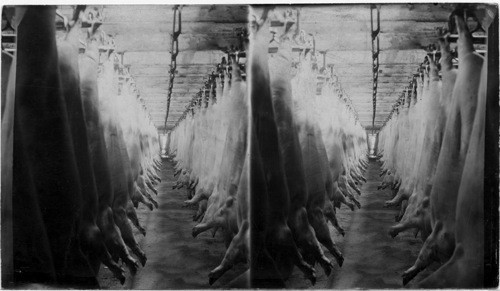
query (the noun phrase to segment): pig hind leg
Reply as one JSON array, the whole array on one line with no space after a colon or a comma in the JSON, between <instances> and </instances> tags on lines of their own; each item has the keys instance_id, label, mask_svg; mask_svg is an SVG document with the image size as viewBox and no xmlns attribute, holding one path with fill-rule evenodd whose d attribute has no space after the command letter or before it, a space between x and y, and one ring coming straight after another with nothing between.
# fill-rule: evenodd
<instances>
[{"instance_id":1,"label":"pig hind leg","mask_svg":"<svg viewBox=\"0 0 500 291\"><path fill-rule=\"evenodd\" d=\"M351 200L358 208L359 210L361 207L361 205L359 201L348 191L341 190L342 193L350 199L348 200Z\"/></svg>"},{"instance_id":2,"label":"pig hind leg","mask_svg":"<svg viewBox=\"0 0 500 291\"><path fill-rule=\"evenodd\" d=\"M326 201L325 204L324 212L324 216L328 219L339 233L343 236L345 236L345 230L340 226L336 217L334 208L330 201Z\"/></svg>"},{"instance_id":3,"label":"pig hind leg","mask_svg":"<svg viewBox=\"0 0 500 291\"><path fill-rule=\"evenodd\" d=\"M239 261L246 261L246 255L248 252L248 238L247 236L249 224L245 219L240 227L238 234L234 236L230 243L228 248L221 263L209 273L209 284L212 285L217 280L226 272L230 269Z\"/></svg>"},{"instance_id":4,"label":"pig hind leg","mask_svg":"<svg viewBox=\"0 0 500 291\"><path fill-rule=\"evenodd\" d=\"M309 216L309 220L316 233L316 235L320 243L324 245L336 259L339 266L342 266L344 259L342 254L338 248L332 240L322 209L315 208L308 212Z\"/></svg>"},{"instance_id":5,"label":"pig hind leg","mask_svg":"<svg viewBox=\"0 0 500 291\"><path fill-rule=\"evenodd\" d=\"M424 243L421 249L416 261L415 261L414 265L404 272L402 276L403 278L403 285L405 285L409 282L423 270L432 263L435 258L435 254L437 249L437 235L438 229L434 229L434 230Z\"/></svg>"},{"instance_id":6,"label":"pig hind leg","mask_svg":"<svg viewBox=\"0 0 500 291\"><path fill-rule=\"evenodd\" d=\"M344 205L348 206L351 210L352 211L356 210L355 209L355 207L353 203L347 201L345 197L340 190L341 189L338 189L339 193L336 193L339 195L335 195L335 197L333 201L344 204ZM339 205L340 208L340 203Z\"/></svg>"},{"instance_id":7,"label":"pig hind leg","mask_svg":"<svg viewBox=\"0 0 500 291\"><path fill-rule=\"evenodd\" d=\"M135 184L134 190L131 192L133 193L131 199L135 208L137 208L139 203L141 203L145 205L151 210L153 210L153 206L152 203L148 202L142 194L139 188Z\"/></svg>"},{"instance_id":8,"label":"pig hind leg","mask_svg":"<svg viewBox=\"0 0 500 291\"><path fill-rule=\"evenodd\" d=\"M358 187L355 185L353 181L349 180L348 183L349 186L356 191L357 194L360 195L362 194Z\"/></svg>"},{"instance_id":9,"label":"pig hind leg","mask_svg":"<svg viewBox=\"0 0 500 291\"><path fill-rule=\"evenodd\" d=\"M332 263L330 261L325 255L321 246L315 235L314 230L309 223L306 210L303 207L296 212L296 219L291 219L288 223L293 234L297 244L300 248L304 250L303 255L305 261L309 264L313 266L316 261L318 261L324 270L326 275L329 276L333 267Z\"/></svg>"},{"instance_id":10,"label":"pig hind leg","mask_svg":"<svg viewBox=\"0 0 500 291\"><path fill-rule=\"evenodd\" d=\"M463 246L458 244L450 260L443 265L439 269L417 284L419 289L420 288L485 288L481 283L484 272L484 269L482 265L477 265L477 262L473 262L476 260L468 260ZM476 278L472 280L471 278Z\"/></svg>"},{"instance_id":11,"label":"pig hind leg","mask_svg":"<svg viewBox=\"0 0 500 291\"><path fill-rule=\"evenodd\" d=\"M408 204L408 200L404 200L401 204L400 211L395 217L395 222L400 222L407 208Z\"/></svg>"},{"instance_id":12,"label":"pig hind leg","mask_svg":"<svg viewBox=\"0 0 500 291\"><path fill-rule=\"evenodd\" d=\"M267 235L271 236L267 238L268 243L267 248L271 254L279 254L283 256L284 261L288 261L291 260L304 274L311 282L314 285L316 282L316 278L315 269L311 265L307 264L298 250L293 238L292 234L289 228L285 222L282 226L278 225L274 225L274 231L272 228Z\"/></svg>"},{"instance_id":13,"label":"pig hind leg","mask_svg":"<svg viewBox=\"0 0 500 291\"><path fill-rule=\"evenodd\" d=\"M114 211L114 215L115 221L117 225L120 229L122 234L123 239L126 244L139 259L142 265L144 266L147 260L146 256L137 243L133 234L132 229L127 219L127 211L123 208L119 208Z\"/></svg>"},{"instance_id":14,"label":"pig hind leg","mask_svg":"<svg viewBox=\"0 0 500 291\"><path fill-rule=\"evenodd\" d=\"M142 196L146 198L154 205L156 209L158 209L158 205L157 201L153 199L153 198L147 190L147 189L142 188L142 190L139 186L139 192L141 195ZM147 205L150 209L151 210L153 210L152 207L150 207Z\"/></svg>"},{"instance_id":15,"label":"pig hind leg","mask_svg":"<svg viewBox=\"0 0 500 291\"><path fill-rule=\"evenodd\" d=\"M95 225L88 227L86 232L82 234L82 250L90 256L96 257L100 261L111 270L114 275L120 282L123 285L125 281L125 275L124 270L113 261L109 252L105 244L105 241L100 229Z\"/></svg>"},{"instance_id":16,"label":"pig hind leg","mask_svg":"<svg viewBox=\"0 0 500 291\"><path fill-rule=\"evenodd\" d=\"M199 188L197 189L193 197L191 199L184 201L183 207L191 206L204 199L208 199L207 195L203 189Z\"/></svg>"},{"instance_id":17,"label":"pig hind leg","mask_svg":"<svg viewBox=\"0 0 500 291\"><path fill-rule=\"evenodd\" d=\"M126 212L127 216L140 233L144 236L146 235L146 230L141 226L136 212L131 203L128 203L126 208Z\"/></svg>"},{"instance_id":18,"label":"pig hind leg","mask_svg":"<svg viewBox=\"0 0 500 291\"><path fill-rule=\"evenodd\" d=\"M193 217L193 221L201 221L201 220L204 215L207 208L207 206L208 200L203 200L198 203L198 208L197 212Z\"/></svg>"},{"instance_id":19,"label":"pig hind leg","mask_svg":"<svg viewBox=\"0 0 500 291\"><path fill-rule=\"evenodd\" d=\"M150 190L154 192L157 195L158 194L157 191L154 186L151 182L150 180L146 180L146 182L145 180L146 184Z\"/></svg>"},{"instance_id":20,"label":"pig hind leg","mask_svg":"<svg viewBox=\"0 0 500 291\"><path fill-rule=\"evenodd\" d=\"M400 204L403 200L408 199L409 195L406 192L406 191L400 188L399 187L399 191L396 194L392 199L387 201L384 203L384 207L390 207L400 205Z\"/></svg>"},{"instance_id":21,"label":"pig hind leg","mask_svg":"<svg viewBox=\"0 0 500 291\"><path fill-rule=\"evenodd\" d=\"M108 208L101 212L97 222L99 227L101 231L104 236L104 240L106 245L110 251L113 259L116 263L120 257L124 263L128 266L132 274L135 274L139 266L137 261L130 255L121 234L120 229L116 226L111 208Z\"/></svg>"}]
</instances>

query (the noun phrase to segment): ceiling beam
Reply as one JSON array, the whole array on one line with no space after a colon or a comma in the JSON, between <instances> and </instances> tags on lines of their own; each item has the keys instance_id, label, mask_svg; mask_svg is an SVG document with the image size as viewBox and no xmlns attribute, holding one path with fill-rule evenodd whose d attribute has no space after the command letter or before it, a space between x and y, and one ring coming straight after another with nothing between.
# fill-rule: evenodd
<instances>
[{"instance_id":1,"label":"ceiling beam","mask_svg":"<svg viewBox=\"0 0 500 291\"><path fill-rule=\"evenodd\" d=\"M178 68L200 68L215 67L216 64L220 62L222 57L226 55L225 53L219 50L208 50L202 51L191 50L179 52L176 59ZM134 50L124 50L124 65L157 66L169 66L171 61L171 54L167 51L162 51L157 48L156 49L145 52Z\"/></svg>"},{"instance_id":2,"label":"ceiling beam","mask_svg":"<svg viewBox=\"0 0 500 291\"><path fill-rule=\"evenodd\" d=\"M381 4L380 17L381 21L418 21L422 22L445 21L448 19L450 13L455 7L450 4L444 4L432 5L429 3L424 3L420 4ZM369 4L344 4L340 5L304 5L300 10L300 17L305 20L338 18L341 20L370 21L370 17Z\"/></svg>"},{"instance_id":3,"label":"ceiling beam","mask_svg":"<svg viewBox=\"0 0 500 291\"><path fill-rule=\"evenodd\" d=\"M348 35L352 33L357 33L361 32L365 33L370 31L370 26L369 11L367 11L368 15L368 20L364 21L360 20L344 19L341 21L332 22L333 17L329 17L326 19L315 17L309 20L304 19L303 22L301 18L300 28L312 34L317 38L328 38L331 34L332 29L339 31L344 31ZM412 20L402 21L385 20L381 18L380 25L381 33L397 33L420 32L433 32L438 27L442 27L443 25L447 25L447 19L443 19L438 21L431 21L425 22ZM338 20L341 17L337 17Z\"/></svg>"},{"instance_id":4,"label":"ceiling beam","mask_svg":"<svg viewBox=\"0 0 500 291\"><path fill-rule=\"evenodd\" d=\"M182 14L182 23L197 22L216 22L221 23L246 22L248 18L248 5L186 5L181 8ZM151 21L153 22L166 20L171 21L173 16L172 5L106 5L103 12L106 16L105 21L114 22L130 22L131 20L140 21Z\"/></svg>"}]
</instances>

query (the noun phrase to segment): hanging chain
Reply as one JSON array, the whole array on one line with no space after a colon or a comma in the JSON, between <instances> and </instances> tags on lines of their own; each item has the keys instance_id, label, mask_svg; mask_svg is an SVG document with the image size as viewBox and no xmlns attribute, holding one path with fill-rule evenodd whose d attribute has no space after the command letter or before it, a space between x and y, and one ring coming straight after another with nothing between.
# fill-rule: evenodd
<instances>
[{"instance_id":1,"label":"hanging chain","mask_svg":"<svg viewBox=\"0 0 500 291\"><path fill-rule=\"evenodd\" d=\"M374 5L374 4L370 6L371 20L371 37L373 65L372 71L373 73L373 93L372 98L373 106L372 129L376 128L375 127L375 123L377 96L378 83L379 61L379 54L380 50L379 45L380 21L380 5ZM374 19L374 10L376 10L376 19ZM375 23L376 21L376 30L375 28Z\"/></svg>"},{"instance_id":2,"label":"hanging chain","mask_svg":"<svg viewBox=\"0 0 500 291\"><path fill-rule=\"evenodd\" d=\"M171 52L171 61L169 73L169 83L167 99L167 104L166 115L164 124L164 128L165 134L167 131L167 121L168 121L170 105L176 70L177 69L176 62L176 58L179 52L178 38L181 33L181 8L178 4L173 7L174 12L173 23L171 47L170 54Z\"/></svg>"}]
</instances>

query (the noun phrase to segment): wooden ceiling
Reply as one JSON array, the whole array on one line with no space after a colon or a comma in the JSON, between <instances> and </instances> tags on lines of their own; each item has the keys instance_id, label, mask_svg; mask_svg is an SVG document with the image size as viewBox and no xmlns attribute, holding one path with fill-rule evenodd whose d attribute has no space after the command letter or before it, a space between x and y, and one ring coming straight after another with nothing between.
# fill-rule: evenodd
<instances>
[{"instance_id":1,"label":"wooden ceiling","mask_svg":"<svg viewBox=\"0 0 500 291\"><path fill-rule=\"evenodd\" d=\"M152 5L124 6L105 6L103 30L114 36L117 48L125 51L124 58L124 65L130 65L130 73L134 78L141 95L145 101L155 125L159 130L164 130L169 82L169 71L171 59L170 52L174 10L172 5ZM238 29L246 27L248 10L246 6L218 5L192 6L188 5L181 8L181 33L179 37L179 53L177 57L177 73L175 77L170 106L167 128L171 128L180 117L191 99L199 90L225 54L222 50L230 46L239 44Z\"/></svg>"},{"instance_id":2,"label":"wooden ceiling","mask_svg":"<svg viewBox=\"0 0 500 291\"><path fill-rule=\"evenodd\" d=\"M317 50L326 51L326 62L333 66L345 91L351 98L362 126L368 129L372 126L373 107L372 102L372 90L373 86L370 6L365 4L327 5L290 6L299 12L300 29L314 36ZM160 130L164 129L169 78L170 52L173 14L172 5L102 5L104 17L103 30L114 37L117 49L125 52L123 64L130 65L130 71L144 100L156 127ZM380 61L375 128L382 126L397 99L426 54L424 48L437 40L436 27L446 27L453 6L449 4L381 4L380 9ZM182 32L179 38L179 54L177 58L177 73L175 78L167 128L171 128L182 114L187 104L203 85L208 75L225 54L222 49L239 44L238 31L246 26L248 9L245 5L187 5L182 7ZM71 15L70 7L66 7L65 15Z\"/></svg>"},{"instance_id":3,"label":"wooden ceiling","mask_svg":"<svg viewBox=\"0 0 500 291\"><path fill-rule=\"evenodd\" d=\"M300 28L314 35L317 50L326 50L326 63L332 65L345 91L351 99L358 114L361 125L367 129L372 129L373 109L373 88L371 28L371 16L370 5L319 5L300 7ZM411 75L415 73L419 64L423 62L426 53L425 48L430 44L437 42L437 28L446 26L453 6L441 4L383 4L380 5L379 66L378 88L376 98L375 130L380 128L384 123L405 86L409 83ZM374 22L374 29L378 26Z\"/></svg>"},{"instance_id":4,"label":"wooden ceiling","mask_svg":"<svg viewBox=\"0 0 500 291\"><path fill-rule=\"evenodd\" d=\"M88 7L87 9L97 8L102 10L103 18L102 30L113 37L117 51L124 52L123 64L129 67L129 71L135 81L140 94L144 100L154 124L161 132L164 128L166 114L169 80L171 37L173 30L173 17L174 13L172 5L105 5ZM177 66L172 95L167 128L172 128L182 114L186 106L207 80L208 74L212 72L225 54L223 50L232 45L239 45L238 31L242 28L246 28L248 9L246 5L184 5L181 11L182 22L181 33L179 37L179 53L177 57ZM72 16L72 6L60 6L60 10L67 18Z\"/></svg>"}]
</instances>

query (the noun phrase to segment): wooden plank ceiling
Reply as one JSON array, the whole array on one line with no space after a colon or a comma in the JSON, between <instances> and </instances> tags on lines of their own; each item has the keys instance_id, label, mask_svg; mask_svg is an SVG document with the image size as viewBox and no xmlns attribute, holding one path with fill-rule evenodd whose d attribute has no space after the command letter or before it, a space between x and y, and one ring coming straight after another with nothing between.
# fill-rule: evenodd
<instances>
[{"instance_id":1,"label":"wooden plank ceiling","mask_svg":"<svg viewBox=\"0 0 500 291\"><path fill-rule=\"evenodd\" d=\"M130 73L134 78L141 95L145 101L155 125L161 132L164 128L169 82L169 67L171 59L170 50L173 19L174 12L171 5L110 6L104 6L103 12L105 17L102 28L105 32L114 36L117 48L125 51L124 58L124 65L130 65ZM179 54L177 58L177 73L175 77L167 127L172 127L182 114L186 106L194 95L198 92L224 54L222 50L232 45L239 45L239 40L237 35L238 29L246 27L248 7L231 5L182 6L182 29L179 39Z\"/></svg>"},{"instance_id":2,"label":"wooden plank ceiling","mask_svg":"<svg viewBox=\"0 0 500 291\"><path fill-rule=\"evenodd\" d=\"M173 14L172 5L110 5L103 6L104 22L101 29L114 37L117 49L125 52L124 65L130 65L130 71L144 100L156 127L161 131L164 127L169 77L170 53ZM317 50L326 51L326 63L333 66L345 91L351 98L362 126L368 129L372 127L372 90L373 86L372 69L370 6L361 4L354 5L324 5L294 6L290 7L299 11L300 28L314 36ZM453 7L448 4L382 4L380 10L380 61L375 128L382 126L397 99L426 54L424 48L437 40L436 28L445 27ZM227 46L239 44L238 30L246 26L248 9L245 5L187 5L182 8L182 32L179 38L179 54L177 58L177 72L174 85L167 128L171 128L182 114L185 107L220 61Z\"/></svg>"},{"instance_id":3,"label":"wooden plank ceiling","mask_svg":"<svg viewBox=\"0 0 500 291\"><path fill-rule=\"evenodd\" d=\"M358 114L361 125L367 129L372 129L373 109L373 84L370 5L320 5L300 7L300 28L314 35L317 50L326 50L326 63L332 65L345 91L351 99ZM437 5L430 4L380 4L380 26L379 43L380 47L378 89L374 129L380 128L384 123L401 93L408 84L412 75L423 61L426 54L425 48L429 45L437 42L437 27L447 27L448 18L454 6L441 4Z\"/></svg>"},{"instance_id":4,"label":"wooden plank ceiling","mask_svg":"<svg viewBox=\"0 0 500 291\"><path fill-rule=\"evenodd\" d=\"M129 71L135 81L142 99L144 99L152 120L159 131L163 131L165 122L171 57L170 53L174 11L172 5L106 5L102 6L90 6L86 9L97 8L102 11L103 19L102 30L113 37L117 51L124 52L123 64L129 67ZM207 80L208 74L212 72L225 54L223 50L232 45L239 45L238 30L246 27L248 10L247 5L184 5L182 9L182 29L179 39L179 53L177 57L177 66L172 95L167 128L172 128L182 114L186 106ZM60 6L60 10L66 17L71 18L73 8L69 6Z\"/></svg>"}]
</instances>

